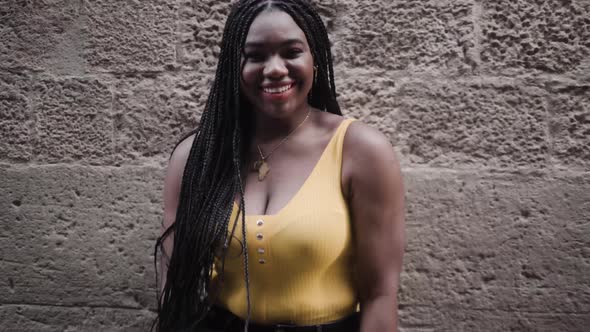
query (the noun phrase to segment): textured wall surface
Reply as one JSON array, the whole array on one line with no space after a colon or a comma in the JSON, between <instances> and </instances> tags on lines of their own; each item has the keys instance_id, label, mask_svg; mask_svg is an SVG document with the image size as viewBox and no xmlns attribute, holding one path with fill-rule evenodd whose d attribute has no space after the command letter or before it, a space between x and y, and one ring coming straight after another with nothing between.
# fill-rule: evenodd
<instances>
[{"instance_id":1,"label":"textured wall surface","mask_svg":"<svg viewBox=\"0 0 590 332\"><path fill-rule=\"evenodd\" d=\"M590 324L590 2L586 0L332 0L316 2L330 30L336 62L336 79L343 111L382 130L395 146L402 161L407 187L408 246L400 293L400 325L404 332L458 331L587 331ZM0 331L146 331L153 316L155 297L152 249L162 216L161 194L166 158L178 137L197 124L212 76L229 1L154 0L132 1L0 0Z\"/></svg>"}]
</instances>

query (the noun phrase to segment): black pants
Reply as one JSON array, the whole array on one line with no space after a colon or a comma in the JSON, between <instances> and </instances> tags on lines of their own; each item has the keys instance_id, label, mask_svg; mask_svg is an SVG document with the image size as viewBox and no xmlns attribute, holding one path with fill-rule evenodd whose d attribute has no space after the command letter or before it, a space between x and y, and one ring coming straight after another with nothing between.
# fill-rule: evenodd
<instances>
[{"instance_id":1,"label":"black pants","mask_svg":"<svg viewBox=\"0 0 590 332\"><path fill-rule=\"evenodd\" d=\"M270 325L264 325L253 323L249 324L248 332L358 332L360 328L360 316L357 312L351 315L337 321L319 325L299 326L286 324ZM198 332L244 332L245 321L226 310L218 307L214 307L205 319L199 325Z\"/></svg>"}]
</instances>

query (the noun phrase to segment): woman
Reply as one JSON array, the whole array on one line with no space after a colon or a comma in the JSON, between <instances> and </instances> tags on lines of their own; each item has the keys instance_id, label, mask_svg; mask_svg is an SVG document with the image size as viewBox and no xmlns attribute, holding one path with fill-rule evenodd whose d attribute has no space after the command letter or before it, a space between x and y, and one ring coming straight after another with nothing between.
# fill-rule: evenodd
<instances>
[{"instance_id":1,"label":"woman","mask_svg":"<svg viewBox=\"0 0 590 332\"><path fill-rule=\"evenodd\" d=\"M389 142L383 135L362 123L344 119L337 104L329 39L321 19L308 3L302 0L243 0L234 5L226 23L215 80L197 132L181 141L172 153L165 181L165 215L162 235L155 248L163 248L161 269L162 285L157 324L160 331L353 331L395 331L397 322L397 294L404 244L403 191L399 165Z\"/></svg>"}]
</instances>

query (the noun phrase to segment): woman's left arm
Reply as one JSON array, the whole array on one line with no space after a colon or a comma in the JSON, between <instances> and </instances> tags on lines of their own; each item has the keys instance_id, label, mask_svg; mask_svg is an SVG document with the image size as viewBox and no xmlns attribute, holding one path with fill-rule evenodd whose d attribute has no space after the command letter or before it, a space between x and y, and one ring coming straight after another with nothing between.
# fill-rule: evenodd
<instances>
[{"instance_id":1,"label":"woman's left arm","mask_svg":"<svg viewBox=\"0 0 590 332\"><path fill-rule=\"evenodd\" d=\"M397 297L405 243L404 216L404 190L400 167L393 148L386 137L378 131L358 122L350 124L344 143L344 153L343 170L347 187L347 193L355 239L357 277L361 308L361 332L397 332Z\"/></svg>"}]
</instances>

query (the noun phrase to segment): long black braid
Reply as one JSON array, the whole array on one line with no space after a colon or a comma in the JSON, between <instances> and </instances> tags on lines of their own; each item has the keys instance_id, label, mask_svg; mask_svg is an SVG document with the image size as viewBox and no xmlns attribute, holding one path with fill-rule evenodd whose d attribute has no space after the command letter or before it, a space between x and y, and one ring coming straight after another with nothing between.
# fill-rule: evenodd
<instances>
[{"instance_id":1,"label":"long black braid","mask_svg":"<svg viewBox=\"0 0 590 332\"><path fill-rule=\"evenodd\" d=\"M228 233L228 226L235 195L239 194L240 199L239 206L243 244L244 274L247 293L248 316L245 330L247 330L251 310L246 235L244 192L241 170L253 132L253 111L240 90L243 48L249 28L254 19L264 10L281 10L290 15L306 35L317 70L317 78L313 84L308 102L312 107L336 114L341 114L336 98L332 57L326 28L318 14L307 0L241 0L232 7L224 29L216 75L198 128L192 133L195 137L184 170L175 222L158 238L155 248L155 265L164 240L174 233L173 250L168 262L167 278L162 293L158 295L158 315L154 324L159 332L178 331L193 331L209 311L211 304L210 284L213 262L221 246L224 260L228 244L227 239L233 237L236 226Z\"/></svg>"}]
</instances>

